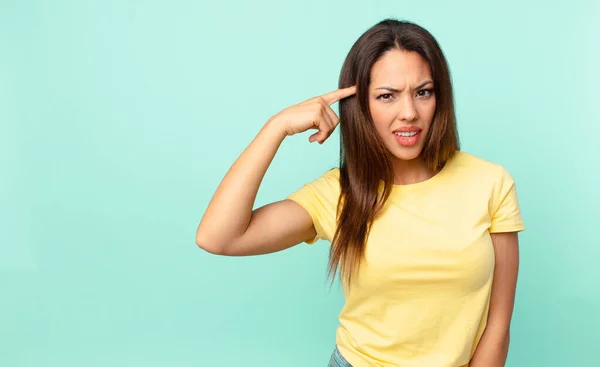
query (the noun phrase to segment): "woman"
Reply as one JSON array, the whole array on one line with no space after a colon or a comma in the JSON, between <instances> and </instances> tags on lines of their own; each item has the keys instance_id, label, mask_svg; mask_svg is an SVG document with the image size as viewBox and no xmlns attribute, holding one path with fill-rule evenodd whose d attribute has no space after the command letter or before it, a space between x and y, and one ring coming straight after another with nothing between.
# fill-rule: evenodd
<instances>
[{"instance_id":1,"label":"woman","mask_svg":"<svg viewBox=\"0 0 600 367\"><path fill-rule=\"evenodd\" d=\"M212 253L231 256L258 255L282 250L302 242L311 244L320 238L331 242L329 268L333 280L339 266L346 302L341 312L330 366L475 367L503 366L507 355L518 268L518 232L524 229L513 179L503 167L460 151L455 119L451 81L446 60L437 42L429 32L413 23L387 19L367 30L352 47L342 68L338 90L289 107L269 119L258 135L232 166L215 193L199 226L196 241L200 247ZM340 123L341 131L340 166L305 185L284 200L252 210L260 182L284 137L318 128L308 141L323 143ZM340 105L340 119L329 106L337 101Z\"/></svg>"}]
</instances>

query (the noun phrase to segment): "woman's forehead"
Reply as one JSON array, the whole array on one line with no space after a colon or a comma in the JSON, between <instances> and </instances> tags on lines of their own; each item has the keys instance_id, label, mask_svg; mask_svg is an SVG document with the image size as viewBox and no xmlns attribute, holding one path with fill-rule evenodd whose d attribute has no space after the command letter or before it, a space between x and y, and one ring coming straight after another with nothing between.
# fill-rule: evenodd
<instances>
[{"instance_id":1,"label":"woman's forehead","mask_svg":"<svg viewBox=\"0 0 600 367\"><path fill-rule=\"evenodd\" d=\"M382 83L389 84L399 84L394 87L402 89L404 84L408 83L410 86L414 87L426 80L431 78L431 74L429 65L425 59L416 52L408 51L393 50L385 53L373 66L371 70L371 84L378 84Z\"/></svg>"}]
</instances>

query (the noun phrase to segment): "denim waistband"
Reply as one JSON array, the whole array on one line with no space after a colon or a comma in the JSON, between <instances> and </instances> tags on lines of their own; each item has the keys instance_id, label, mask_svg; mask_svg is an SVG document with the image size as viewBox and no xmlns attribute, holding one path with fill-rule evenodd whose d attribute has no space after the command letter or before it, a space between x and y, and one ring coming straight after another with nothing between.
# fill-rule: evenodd
<instances>
[{"instance_id":1,"label":"denim waistband","mask_svg":"<svg viewBox=\"0 0 600 367\"><path fill-rule=\"evenodd\" d=\"M328 367L352 367L350 363L342 356L337 346L337 344L332 354L329 362Z\"/></svg>"}]
</instances>

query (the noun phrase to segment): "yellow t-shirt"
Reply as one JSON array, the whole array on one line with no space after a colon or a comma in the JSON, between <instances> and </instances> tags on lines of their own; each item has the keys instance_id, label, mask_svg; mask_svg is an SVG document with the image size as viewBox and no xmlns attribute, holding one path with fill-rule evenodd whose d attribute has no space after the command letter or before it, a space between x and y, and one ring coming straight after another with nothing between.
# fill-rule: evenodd
<instances>
[{"instance_id":1,"label":"yellow t-shirt","mask_svg":"<svg viewBox=\"0 0 600 367\"><path fill-rule=\"evenodd\" d=\"M452 367L467 366L486 325L495 261L490 233L524 231L514 182L510 174L501 166L459 151L438 174L425 181L408 185L395 185L381 215L374 222L366 244L364 261L359 272L350 285L351 293L345 292L345 304L339 315L340 324L336 333L336 342L341 353L354 367L380 366L391 367ZM305 208L312 218L317 234L308 244L320 239L331 241L336 227L336 207L340 192L339 181L339 169L335 168L287 197Z\"/></svg>"}]
</instances>

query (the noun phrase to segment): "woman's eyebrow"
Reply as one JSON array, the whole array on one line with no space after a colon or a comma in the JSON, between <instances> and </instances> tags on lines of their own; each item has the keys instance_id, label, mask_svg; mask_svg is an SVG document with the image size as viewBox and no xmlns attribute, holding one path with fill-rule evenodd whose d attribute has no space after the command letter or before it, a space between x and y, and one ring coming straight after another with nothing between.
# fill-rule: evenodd
<instances>
[{"instance_id":1,"label":"woman's eyebrow","mask_svg":"<svg viewBox=\"0 0 600 367\"><path fill-rule=\"evenodd\" d=\"M400 90L387 86L384 86L376 88L376 90L381 89L387 90L393 92L400 92ZM431 80L426 80L415 87L414 89L418 89L423 87L428 84L434 82Z\"/></svg>"}]
</instances>

